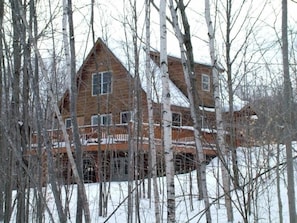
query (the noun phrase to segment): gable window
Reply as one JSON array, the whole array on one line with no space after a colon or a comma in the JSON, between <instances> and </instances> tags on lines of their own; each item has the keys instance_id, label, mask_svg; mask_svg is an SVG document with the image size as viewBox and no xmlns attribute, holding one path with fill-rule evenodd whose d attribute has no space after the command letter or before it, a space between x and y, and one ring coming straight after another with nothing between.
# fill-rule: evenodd
<instances>
[{"instance_id":1,"label":"gable window","mask_svg":"<svg viewBox=\"0 0 297 223\"><path fill-rule=\"evenodd\" d=\"M130 122L132 118L132 111L124 111L126 112L121 112L120 115L120 122L121 124L125 124Z\"/></svg>"},{"instance_id":2,"label":"gable window","mask_svg":"<svg viewBox=\"0 0 297 223\"><path fill-rule=\"evenodd\" d=\"M112 115L110 114L101 114L100 116L96 115L93 115L91 118L91 125L94 126L98 125L98 121L98 117L100 117L100 121L99 124L102 126L107 126L112 124Z\"/></svg>"},{"instance_id":3,"label":"gable window","mask_svg":"<svg viewBox=\"0 0 297 223\"><path fill-rule=\"evenodd\" d=\"M182 123L180 122L182 122L181 115L180 113L172 113L172 126L181 126Z\"/></svg>"},{"instance_id":4,"label":"gable window","mask_svg":"<svg viewBox=\"0 0 297 223\"><path fill-rule=\"evenodd\" d=\"M99 94L107 94L111 93L111 87L112 77L112 73L110 72L103 72L99 73L94 73L92 76L92 95L95 96Z\"/></svg>"},{"instance_id":5,"label":"gable window","mask_svg":"<svg viewBox=\"0 0 297 223\"><path fill-rule=\"evenodd\" d=\"M202 90L205 91L210 91L210 79L209 75L205 74L202 74L201 78L203 79L201 80L202 86Z\"/></svg>"},{"instance_id":6,"label":"gable window","mask_svg":"<svg viewBox=\"0 0 297 223\"><path fill-rule=\"evenodd\" d=\"M71 118L67 118L66 120L65 118L65 124L66 128L70 128L72 125Z\"/></svg>"}]
</instances>

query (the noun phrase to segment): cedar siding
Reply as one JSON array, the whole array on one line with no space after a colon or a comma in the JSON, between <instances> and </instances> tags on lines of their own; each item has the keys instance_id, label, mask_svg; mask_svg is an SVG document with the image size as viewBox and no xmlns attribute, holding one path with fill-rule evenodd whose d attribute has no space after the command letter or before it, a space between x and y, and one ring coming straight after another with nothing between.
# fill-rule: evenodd
<instances>
[{"instance_id":1,"label":"cedar siding","mask_svg":"<svg viewBox=\"0 0 297 223\"><path fill-rule=\"evenodd\" d=\"M105 45L101 40L98 40L94 48L87 57L87 58L78 72L78 78L77 76L78 84L77 109L77 117L84 117L83 125L91 125L91 116L99 114L112 114L112 119L113 123L120 123L120 113L124 111L129 111L133 109L133 99L132 94L134 79L132 77L121 63ZM92 95L92 74L97 73L105 72L108 71L112 73L112 77L111 94L96 95ZM62 115L65 118L70 116L69 109L65 109L61 106ZM63 99L64 101L68 101L68 94L66 94ZM144 91L141 92L143 100L145 99Z\"/></svg>"},{"instance_id":2,"label":"cedar siding","mask_svg":"<svg viewBox=\"0 0 297 223\"><path fill-rule=\"evenodd\" d=\"M214 103L212 85L211 70L211 66L203 64L197 63L195 63L195 69L196 81L198 92L201 102L200 106L210 107L214 107ZM169 77L172 81L181 91L185 96L188 96L186 82L184 76L183 68L182 66L181 59L176 57L170 56L168 56L168 69ZM210 91L206 91L202 90L202 82L201 82L203 73L204 74L209 75L210 81ZM159 64L160 58L160 53L151 51L150 54L151 57L156 64Z\"/></svg>"},{"instance_id":3,"label":"cedar siding","mask_svg":"<svg viewBox=\"0 0 297 223\"><path fill-rule=\"evenodd\" d=\"M127 156L129 149L137 144L137 158L142 160L136 168L142 171L141 175L146 176L149 170L148 159L149 144L148 123L146 92L139 85L137 88L135 78L130 74L122 63L99 38L88 55L77 73L77 83L78 87L77 102L77 117L84 156L84 165L89 166L87 169L93 171L87 174L85 181L98 181L102 170L98 170L98 166L103 166L104 171L107 175L102 177L106 179L119 180L124 180L127 173L123 172L116 172L114 167L120 167L121 171L126 170L127 160ZM201 135L205 157L208 160L216 155L215 144L215 126L214 101L212 97L211 67L203 64L195 64L195 71L197 78L197 87L201 101ZM185 172L196 168L196 148L194 143L193 124L190 113L190 108L174 105L171 106L172 113L175 113L180 122L175 124L172 128L172 134L173 146L176 162L176 170L179 172ZM69 182L69 165L65 148L63 142L63 136L59 130L49 131L52 139L53 153L57 160L64 165L59 174ZM162 175L163 152L162 109L162 105L155 102L153 105L154 112L155 134L155 139L158 155L158 173ZM168 64L170 79L180 90L187 98L187 91L180 59L173 57L168 57ZM110 93L104 94L92 95L92 73L111 72L111 89ZM69 106L70 102L69 91L67 90L60 101L59 106L63 119L66 121L70 116ZM92 116L102 117L106 114L112 116L112 122L109 126L92 125ZM121 123L121 113L132 111L137 104L139 113L135 114L134 121ZM201 78L203 74L209 75L209 91L204 91L202 88ZM151 52L151 57L157 67L159 63L159 54L155 52ZM105 161L102 165L97 162L102 153L104 153ZM67 128L71 140L72 132L72 128ZM134 132L136 124L138 124L137 132ZM31 155L34 155L34 151L31 151ZM137 103L136 98L140 101Z\"/></svg>"}]
</instances>

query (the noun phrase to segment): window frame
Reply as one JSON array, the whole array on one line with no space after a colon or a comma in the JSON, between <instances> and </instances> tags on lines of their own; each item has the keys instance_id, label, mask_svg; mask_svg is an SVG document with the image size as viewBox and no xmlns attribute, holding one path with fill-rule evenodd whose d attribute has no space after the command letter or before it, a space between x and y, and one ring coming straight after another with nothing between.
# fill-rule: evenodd
<instances>
[{"instance_id":1,"label":"window frame","mask_svg":"<svg viewBox=\"0 0 297 223\"><path fill-rule=\"evenodd\" d=\"M182 126L182 114L179 112L172 112L172 122L172 126L178 127ZM174 121L174 116L173 118L174 115L178 115L179 117L179 121L178 125L177 125L173 123L177 123L177 121Z\"/></svg>"},{"instance_id":2,"label":"window frame","mask_svg":"<svg viewBox=\"0 0 297 223\"><path fill-rule=\"evenodd\" d=\"M66 118L65 121L65 125L66 129L69 128L71 128L72 127L72 123L71 118ZM69 123L70 123L70 124L69 125Z\"/></svg>"},{"instance_id":3,"label":"window frame","mask_svg":"<svg viewBox=\"0 0 297 223\"><path fill-rule=\"evenodd\" d=\"M120 112L120 124L127 124L132 120L133 116L133 111L122 111L124 112ZM128 122L123 122L123 115L125 114L129 114L130 117L127 117L130 119L126 121Z\"/></svg>"},{"instance_id":4,"label":"window frame","mask_svg":"<svg viewBox=\"0 0 297 223\"><path fill-rule=\"evenodd\" d=\"M210 76L207 74L202 74L201 77L201 87L203 91L205 91L209 92L210 90ZM207 81L204 80L204 78L207 78ZM207 86L207 88L204 87Z\"/></svg>"},{"instance_id":5,"label":"window frame","mask_svg":"<svg viewBox=\"0 0 297 223\"><path fill-rule=\"evenodd\" d=\"M92 96L103 95L109 94L112 93L112 72L110 71L104 71L102 72L93 73L92 76ZM108 82L104 83L104 76L105 74L109 74L110 76L110 82ZM98 82L100 83L94 83L95 76L98 76ZM94 88L100 88L98 89L94 90L96 89ZM100 81L99 79L100 77Z\"/></svg>"},{"instance_id":6,"label":"window frame","mask_svg":"<svg viewBox=\"0 0 297 223\"><path fill-rule=\"evenodd\" d=\"M209 129L207 116L203 115L201 115L201 129Z\"/></svg>"},{"instance_id":7,"label":"window frame","mask_svg":"<svg viewBox=\"0 0 297 223\"><path fill-rule=\"evenodd\" d=\"M100 126L108 126L112 125L112 114L101 114L99 115L100 119ZM92 115L91 118L91 126L98 126L99 122L98 121L98 115ZM104 124L103 122L104 118L107 118L105 117L109 117L109 121L110 120L108 124ZM96 118L97 119L97 123L95 123L94 119Z\"/></svg>"}]
</instances>

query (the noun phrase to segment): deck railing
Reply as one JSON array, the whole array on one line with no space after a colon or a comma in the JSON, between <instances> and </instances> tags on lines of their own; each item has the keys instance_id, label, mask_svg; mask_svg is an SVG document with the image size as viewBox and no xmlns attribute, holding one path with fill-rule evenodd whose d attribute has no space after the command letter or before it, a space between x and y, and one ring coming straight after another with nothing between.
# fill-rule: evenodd
<instances>
[{"instance_id":1,"label":"deck railing","mask_svg":"<svg viewBox=\"0 0 297 223\"><path fill-rule=\"evenodd\" d=\"M143 143L148 143L149 133L148 124L144 123L141 128L140 132L134 132L132 124L122 124L107 126L93 126L89 125L85 126L80 126L79 129L80 138L82 145L98 144L99 140L101 144L127 143L129 141L129 137L137 138L141 138ZM172 141L174 145L185 145L194 146L194 137L193 128L189 127L178 127L174 126L172 129ZM65 145L62 130L58 129L47 130L48 135L53 147L64 147ZM155 141L162 143L162 129L160 125L154 125L155 135ZM36 146L37 139L37 135L33 133L32 140L32 147ZM211 140L215 138L210 133L206 133L203 137ZM70 140L72 143L72 128L68 128L67 131Z\"/></svg>"}]
</instances>

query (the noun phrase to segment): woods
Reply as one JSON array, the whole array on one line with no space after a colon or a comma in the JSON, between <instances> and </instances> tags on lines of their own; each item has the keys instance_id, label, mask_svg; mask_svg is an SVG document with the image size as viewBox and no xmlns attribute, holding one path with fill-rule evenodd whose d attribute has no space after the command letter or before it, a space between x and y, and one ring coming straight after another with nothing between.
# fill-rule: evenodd
<instances>
[{"instance_id":1,"label":"woods","mask_svg":"<svg viewBox=\"0 0 297 223\"><path fill-rule=\"evenodd\" d=\"M53 1L10 1L0 1L0 110L0 222L178 222L296 222L296 216L296 143L297 129L295 113L296 104L296 18L293 13L297 6L296 1L215 1L207 0L200 2L183 0L82 2L73 0Z\"/></svg>"}]
</instances>

